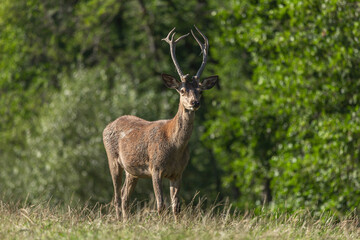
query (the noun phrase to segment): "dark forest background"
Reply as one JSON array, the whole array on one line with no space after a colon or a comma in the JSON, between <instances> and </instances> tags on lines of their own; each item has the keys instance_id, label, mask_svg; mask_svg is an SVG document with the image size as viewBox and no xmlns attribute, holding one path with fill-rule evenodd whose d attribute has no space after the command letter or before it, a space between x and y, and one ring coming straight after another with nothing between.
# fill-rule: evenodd
<instances>
[{"instance_id":1,"label":"dark forest background","mask_svg":"<svg viewBox=\"0 0 360 240\"><path fill-rule=\"evenodd\" d=\"M209 60L202 77L215 74L220 76L220 85L204 94L202 106L196 114L196 121L191 143L191 161L184 173L181 196L185 202L189 202L197 191L211 200L229 198L232 203L241 209L254 209L266 205L271 208L289 211L304 208L319 212L326 210L343 213L354 210L360 203L360 14L360 2L347 0L247 0L235 1L197 0L180 1L176 0L87 0L0 0L0 194L2 199L35 202L49 199L62 203L76 202L107 203L111 201L113 190L102 140L102 131L107 124L121 115L130 114L149 120L173 117L177 110L179 98L177 93L163 86L160 73L176 74L167 44L161 41L174 26L179 36L190 31L194 24L208 37L210 43ZM194 39L188 37L177 46L177 56L184 72L194 74L201 64L200 50ZM134 197L147 200L153 192L150 180L141 180L138 185Z\"/></svg>"}]
</instances>

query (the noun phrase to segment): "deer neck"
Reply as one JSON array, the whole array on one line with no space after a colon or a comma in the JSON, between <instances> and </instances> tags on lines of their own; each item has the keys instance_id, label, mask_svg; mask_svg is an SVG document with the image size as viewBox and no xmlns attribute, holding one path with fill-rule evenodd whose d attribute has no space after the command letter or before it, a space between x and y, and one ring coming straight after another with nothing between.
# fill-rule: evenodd
<instances>
[{"instance_id":1,"label":"deer neck","mask_svg":"<svg viewBox=\"0 0 360 240\"><path fill-rule=\"evenodd\" d=\"M193 128L193 124L195 115L195 113L196 112L185 109L181 103L179 105L178 111L174 118L169 121L168 125L168 134L169 138L178 148L185 147L187 144L191 136Z\"/></svg>"}]
</instances>

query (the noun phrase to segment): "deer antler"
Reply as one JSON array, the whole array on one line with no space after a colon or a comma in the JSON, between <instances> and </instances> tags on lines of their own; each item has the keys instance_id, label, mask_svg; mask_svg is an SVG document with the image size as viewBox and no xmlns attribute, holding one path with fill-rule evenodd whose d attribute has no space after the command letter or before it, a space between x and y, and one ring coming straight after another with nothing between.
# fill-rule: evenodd
<instances>
[{"instance_id":1,"label":"deer antler","mask_svg":"<svg viewBox=\"0 0 360 240\"><path fill-rule=\"evenodd\" d=\"M194 25L195 28L198 32L203 38L204 39L204 43L203 45L195 35L191 29L191 31L192 35L195 39L199 45L201 49L201 53L203 54L203 58L202 63L196 75L194 77L193 75L193 80L198 81L200 80L200 77L206 65L207 61L208 51L209 45L207 37Z\"/></svg>"},{"instance_id":2,"label":"deer antler","mask_svg":"<svg viewBox=\"0 0 360 240\"><path fill-rule=\"evenodd\" d=\"M181 70L179 65L177 61L175 52L176 44L182 39L188 36L190 34L188 33L186 34L181 36L177 39L174 42L174 37L176 33L175 30L175 26L169 33L166 38L161 39L165 41L170 45L170 49L171 57L175 66L181 81L184 82L185 82L189 74L184 75ZM171 38L170 36L171 34Z\"/></svg>"}]
</instances>

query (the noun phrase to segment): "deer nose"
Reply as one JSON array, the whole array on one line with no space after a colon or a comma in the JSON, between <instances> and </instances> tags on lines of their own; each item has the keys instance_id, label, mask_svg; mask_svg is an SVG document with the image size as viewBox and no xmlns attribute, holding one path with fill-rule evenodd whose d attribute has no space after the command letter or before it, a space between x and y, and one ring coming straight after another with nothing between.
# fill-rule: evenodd
<instances>
[{"instance_id":1,"label":"deer nose","mask_svg":"<svg viewBox=\"0 0 360 240\"><path fill-rule=\"evenodd\" d=\"M199 101L193 100L192 99L191 104L194 108L198 108L200 105Z\"/></svg>"}]
</instances>

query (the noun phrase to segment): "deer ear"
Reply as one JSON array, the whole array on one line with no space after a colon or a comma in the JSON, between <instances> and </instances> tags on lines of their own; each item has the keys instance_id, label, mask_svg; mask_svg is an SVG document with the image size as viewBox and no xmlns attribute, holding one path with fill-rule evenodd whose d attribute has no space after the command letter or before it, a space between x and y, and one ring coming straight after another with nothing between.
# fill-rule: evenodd
<instances>
[{"instance_id":1,"label":"deer ear","mask_svg":"<svg viewBox=\"0 0 360 240\"><path fill-rule=\"evenodd\" d=\"M207 90L212 88L213 87L214 87L218 80L218 76L217 75L215 76L211 76L204 79L200 84L201 91L202 90Z\"/></svg>"},{"instance_id":2,"label":"deer ear","mask_svg":"<svg viewBox=\"0 0 360 240\"><path fill-rule=\"evenodd\" d=\"M173 89L178 89L180 85L180 83L172 76L167 74L163 74L161 75L164 82L167 87Z\"/></svg>"}]
</instances>

